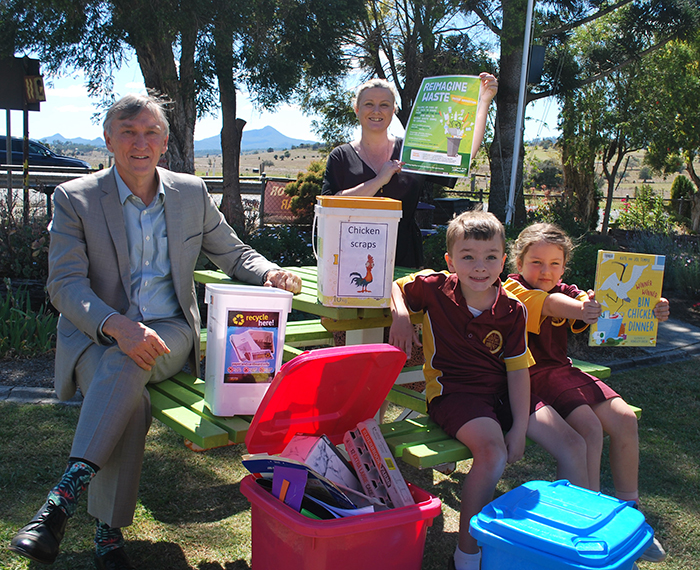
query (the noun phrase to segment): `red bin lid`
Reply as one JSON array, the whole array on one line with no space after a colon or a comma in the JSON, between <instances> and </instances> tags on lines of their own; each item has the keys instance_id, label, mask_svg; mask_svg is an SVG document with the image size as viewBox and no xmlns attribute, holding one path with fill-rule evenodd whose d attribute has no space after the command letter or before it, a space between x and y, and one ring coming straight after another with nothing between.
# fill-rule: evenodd
<instances>
[{"instance_id":1,"label":"red bin lid","mask_svg":"<svg viewBox=\"0 0 700 570\"><path fill-rule=\"evenodd\" d=\"M406 356L404 352L388 344L368 344L364 345L324 348L305 352L283 365L273 380L261 403L248 431L245 442L249 453L280 453L295 434L325 435L335 444L341 444L345 432L356 427L357 423L374 416L382 404L404 365Z\"/></svg>"}]
</instances>

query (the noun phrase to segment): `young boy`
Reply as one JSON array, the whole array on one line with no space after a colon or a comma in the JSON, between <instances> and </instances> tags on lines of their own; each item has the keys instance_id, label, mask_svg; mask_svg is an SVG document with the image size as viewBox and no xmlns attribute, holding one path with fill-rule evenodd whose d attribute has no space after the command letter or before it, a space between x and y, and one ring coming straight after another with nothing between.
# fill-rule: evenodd
<instances>
[{"instance_id":1,"label":"young boy","mask_svg":"<svg viewBox=\"0 0 700 570\"><path fill-rule=\"evenodd\" d=\"M448 568L459 570L479 570L481 551L468 531L471 518L493 499L494 491L506 465L520 459L524 452L526 436L539 443L558 460L558 476L581 486L588 486L585 442L552 408L531 394L528 367L534 362L527 347L526 323L527 317L524 305L502 288L499 277L506 261L504 227L492 213L466 211L448 225L445 257L449 272L423 271L396 281L392 289L392 323L389 342L409 354L413 343L420 344L410 321L410 312L424 312L423 331L424 370L429 416L448 433L466 445L472 452L473 462L465 481L461 499L459 542Z\"/></svg>"}]
</instances>

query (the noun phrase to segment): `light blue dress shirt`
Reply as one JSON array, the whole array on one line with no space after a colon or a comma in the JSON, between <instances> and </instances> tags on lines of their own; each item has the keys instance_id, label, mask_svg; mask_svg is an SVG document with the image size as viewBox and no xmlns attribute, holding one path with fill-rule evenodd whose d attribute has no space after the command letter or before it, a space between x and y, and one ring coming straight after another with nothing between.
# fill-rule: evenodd
<instances>
[{"instance_id":1,"label":"light blue dress shirt","mask_svg":"<svg viewBox=\"0 0 700 570\"><path fill-rule=\"evenodd\" d=\"M132 320L146 322L159 319L182 316L181 309L177 299L172 280L165 215L165 191L159 179L156 196L148 206L130 191L115 167L114 171L125 223L129 255L131 278L130 307L126 315Z\"/></svg>"}]
</instances>

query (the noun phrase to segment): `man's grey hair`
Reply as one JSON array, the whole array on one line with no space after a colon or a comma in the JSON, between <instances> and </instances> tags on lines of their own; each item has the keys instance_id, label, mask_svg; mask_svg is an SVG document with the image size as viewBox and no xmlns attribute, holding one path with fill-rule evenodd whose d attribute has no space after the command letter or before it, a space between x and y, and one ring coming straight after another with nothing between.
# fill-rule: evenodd
<instances>
[{"instance_id":1,"label":"man's grey hair","mask_svg":"<svg viewBox=\"0 0 700 570\"><path fill-rule=\"evenodd\" d=\"M166 137L169 133L169 125L166 114L167 105L171 102L167 99L151 93L147 94L129 94L116 101L109 109L105 117L103 124L104 131L110 136L112 124L115 119L122 120L131 119L139 115L143 110L147 109L153 113L159 120L164 128Z\"/></svg>"}]
</instances>

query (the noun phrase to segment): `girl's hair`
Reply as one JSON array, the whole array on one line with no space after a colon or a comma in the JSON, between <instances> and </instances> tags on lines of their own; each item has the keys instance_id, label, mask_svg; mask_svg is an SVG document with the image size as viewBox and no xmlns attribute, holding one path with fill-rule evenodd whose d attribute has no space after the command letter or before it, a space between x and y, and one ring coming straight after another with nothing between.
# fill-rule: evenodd
<instances>
[{"instance_id":1,"label":"girl's hair","mask_svg":"<svg viewBox=\"0 0 700 570\"><path fill-rule=\"evenodd\" d=\"M398 95L393 85L385 79L376 78L369 80L358 87L352 101L352 108L357 110L359 102L364 91L374 88L380 88L389 90L392 95L394 103L394 112L398 112Z\"/></svg>"},{"instance_id":2,"label":"girl's hair","mask_svg":"<svg viewBox=\"0 0 700 570\"><path fill-rule=\"evenodd\" d=\"M499 238L502 244L504 254L506 241L505 234L505 230L502 224L493 213L482 211L466 211L450 221L446 233L446 244L447 252L452 256L452 248L459 239L464 239L489 240L495 237Z\"/></svg>"},{"instance_id":3,"label":"girl's hair","mask_svg":"<svg viewBox=\"0 0 700 570\"><path fill-rule=\"evenodd\" d=\"M513 267L517 270L517 262L522 260L530 247L537 243L543 242L557 246L562 250L564 257L564 266L568 263L574 248L574 244L568 235L559 226L549 223L535 223L525 228L511 246L510 251L510 260Z\"/></svg>"}]
</instances>

